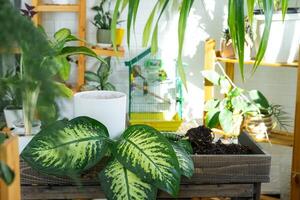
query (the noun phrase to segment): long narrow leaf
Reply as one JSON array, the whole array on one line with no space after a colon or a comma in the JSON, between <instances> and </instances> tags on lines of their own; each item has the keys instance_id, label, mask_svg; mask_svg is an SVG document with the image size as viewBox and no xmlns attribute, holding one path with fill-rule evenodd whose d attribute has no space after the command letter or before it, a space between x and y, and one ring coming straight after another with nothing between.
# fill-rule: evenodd
<instances>
[{"instance_id":1,"label":"long narrow leaf","mask_svg":"<svg viewBox=\"0 0 300 200\"><path fill-rule=\"evenodd\" d=\"M253 67L252 71L252 75L255 72L258 66L262 60L266 50L268 42L271 26L272 22L273 10L273 0L262 0L264 9L265 19L265 25L263 34L261 40L259 48L256 56L256 60Z\"/></svg>"},{"instance_id":2,"label":"long narrow leaf","mask_svg":"<svg viewBox=\"0 0 300 200\"><path fill-rule=\"evenodd\" d=\"M131 33L130 35L132 22L133 21L134 11L135 0L127 0L129 1L128 4L128 8L127 23L127 45L130 46L130 39Z\"/></svg>"},{"instance_id":3,"label":"long narrow leaf","mask_svg":"<svg viewBox=\"0 0 300 200\"><path fill-rule=\"evenodd\" d=\"M116 4L115 6L113 15L111 25L111 36L114 50L116 51L117 50L116 47L116 37L117 23L119 15L119 10L123 0L116 0Z\"/></svg>"},{"instance_id":4,"label":"long narrow leaf","mask_svg":"<svg viewBox=\"0 0 300 200\"><path fill-rule=\"evenodd\" d=\"M151 12L151 13L148 19L144 28L143 35L143 41L142 43L143 47L147 47L149 40L151 34L153 21L159 5L159 0L155 5Z\"/></svg>"},{"instance_id":5,"label":"long narrow leaf","mask_svg":"<svg viewBox=\"0 0 300 200\"><path fill-rule=\"evenodd\" d=\"M288 0L281 0L282 8L282 20L284 21L286 13L287 13L288 5Z\"/></svg>"},{"instance_id":6,"label":"long narrow leaf","mask_svg":"<svg viewBox=\"0 0 300 200\"><path fill-rule=\"evenodd\" d=\"M158 25L162 15L164 13L165 9L167 6L169 2L169 0L162 0L160 4L160 8L162 4L162 6L158 19L157 19L155 27L152 35L151 50L152 54L156 53L158 49Z\"/></svg>"},{"instance_id":7,"label":"long narrow leaf","mask_svg":"<svg viewBox=\"0 0 300 200\"><path fill-rule=\"evenodd\" d=\"M247 0L248 15L250 24L252 25L253 19L254 10L255 0Z\"/></svg>"},{"instance_id":8,"label":"long narrow leaf","mask_svg":"<svg viewBox=\"0 0 300 200\"><path fill-rule=\"evenodd\" d=\"M178 58L178 72L181 79L186 89L187 89L186 77L184 72L182 60L183 45L184 41L186 27L187 23L187 18L188 20L189 13L193 4L194 0L183 0L182 3L180 13L178 28L178 39L179 43Z\"/></svg>"},{"instance_id":9,"label":"long narrow leaf","mask_svg":"<svg viewBox=\"0 0 300 200\"><path fill-rule=\"evenodd\" d=\"M241 75L243 80L244 80L244 51L245 33L244 28L245 30L244 19L244 0L229 0L229 12L228 23L232 39L233 40L233 44L238 54L239 66Z\"/></svg>"}]
</instances>

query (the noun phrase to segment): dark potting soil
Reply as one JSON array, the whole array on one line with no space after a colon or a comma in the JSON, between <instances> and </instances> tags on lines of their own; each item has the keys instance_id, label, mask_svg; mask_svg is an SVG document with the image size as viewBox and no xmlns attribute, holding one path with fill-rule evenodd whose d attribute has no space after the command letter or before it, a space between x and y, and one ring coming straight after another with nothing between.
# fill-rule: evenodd
<instances>
[{"instance_id":1,"label":"dark potting soil","mask_svg":"<svg viewBox=\"0 0 300 200\"><path fill-rule=\"evenodd\" d=\"M207 128L203 126L199 126L199 127L188 130L186 135L187 135L192 146L194 155L195 154L250 154L252 153L251 149L247 146L246 146L239 144L225 144L221 142L221 140L216 141L218 142L212 142L214 141L214 137L212 133L211 129Z\"/></svg>"}]
</instances>

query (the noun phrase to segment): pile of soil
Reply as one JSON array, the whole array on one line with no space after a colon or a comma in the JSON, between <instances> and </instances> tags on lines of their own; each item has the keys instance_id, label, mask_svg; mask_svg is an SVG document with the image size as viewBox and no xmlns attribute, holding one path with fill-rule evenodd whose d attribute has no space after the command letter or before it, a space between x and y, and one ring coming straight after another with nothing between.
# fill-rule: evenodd
<instances>
[{"instance_id":1,"label":"pile of soil","mask_svg":"<svg viewBox=\"0 0 300 200\"><path fill-rule=\"evenodd\" d=\"M221 140L216 141L218 142L212 142L214 141L214 137L211 129L207 128L203 126L199 126L199 127L188 130L186 135L187 135L192 146L194 155L195 154L250 154L252 153L251 149L247 146L246 146L239 144L225 144L221 142Z\"/></svg>"}]
</instances>

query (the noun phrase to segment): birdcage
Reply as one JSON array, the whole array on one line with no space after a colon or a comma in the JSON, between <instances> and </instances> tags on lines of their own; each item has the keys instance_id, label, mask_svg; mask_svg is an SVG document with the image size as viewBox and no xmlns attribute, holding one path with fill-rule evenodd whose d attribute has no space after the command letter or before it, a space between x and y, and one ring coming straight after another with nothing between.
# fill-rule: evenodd
<instances>
[{"instance_id":1,"label":"birdcage","mask_svg":"<svg viewBox=\"0 0 300 200\"><path fill-rule=\"evenodd\" d=\"M161 59L151 54L151 49L146 50L129 61L125 62L125 64L129 69L129 116L131 125L138 124L147 124L161 131L176 131L179 127L182 121L182 105L183 101L182 94L182 84L177 74L175 61L173 64L164 65Z\"/></svg>"}]
</instances>

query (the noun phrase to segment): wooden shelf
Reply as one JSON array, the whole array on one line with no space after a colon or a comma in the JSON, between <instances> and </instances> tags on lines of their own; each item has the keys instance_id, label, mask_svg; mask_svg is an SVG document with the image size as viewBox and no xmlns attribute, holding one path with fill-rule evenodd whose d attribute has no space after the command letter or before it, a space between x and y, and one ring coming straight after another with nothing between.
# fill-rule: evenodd
<instances>
[{"instance_id":1,"label":"wooden shelf","mask_svg":"<svg viewBox=\"0 0 300 200\"><path fill-rule=\"evenodd\" d=\"M61 5L53 4L43 4L45 5L40 5L36 6L35 11L40 12L79 12L80 10L80 6L76 4Z\"/></svg>"},{"instance_id":2,"label":"wooden shelf","mask_svg":"<svg viewBox=\"0 0 300 200\"><path fill-rule=\"evenodd\" d=\"M123 47L118 47L116 52L115 50L114 52L114 49L112 47L104 48L93 46L92 49L97 55L106 56L107 56L124 57L125 53L125 51Z\"/></svg>"},{"instance_id":3,"label":"wooden shelf","mask_svg":"<svg viewBox=\"0 0 300 200\"><path fill-rule=\"evenodd\" d=\"M282 63L278 62L276 63L270 62L266 62L262 61L259 65L261 66L278 67L289 67L296 68L298 67L298 63L297 62L287 63ZM216 61L218 61L226 63L238 63L238 59L230 58L225 58L221 57L220 52L221 51L216 51ZM254 64L255 62L255 60L244 61L245 64Z\"/></svg>"}]
</instances>

